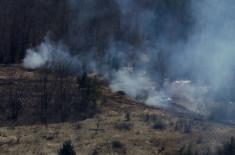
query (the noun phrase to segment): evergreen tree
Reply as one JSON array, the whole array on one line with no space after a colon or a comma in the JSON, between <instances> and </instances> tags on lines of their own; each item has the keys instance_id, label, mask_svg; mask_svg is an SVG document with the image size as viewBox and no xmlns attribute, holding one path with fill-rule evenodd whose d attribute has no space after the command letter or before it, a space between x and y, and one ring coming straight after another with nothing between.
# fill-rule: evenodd
<instances>
[{"instance_id":1,"label":"evergreen tree","mask_svg":"<svg viewBox=\"0 0 235 155\"><path fill-rule=\"evenodd\" d=\"M62 148L58 151L58 155L76 155L76 153L71 142L72 141L65 141Z\"/></svg>"}]
</instances>

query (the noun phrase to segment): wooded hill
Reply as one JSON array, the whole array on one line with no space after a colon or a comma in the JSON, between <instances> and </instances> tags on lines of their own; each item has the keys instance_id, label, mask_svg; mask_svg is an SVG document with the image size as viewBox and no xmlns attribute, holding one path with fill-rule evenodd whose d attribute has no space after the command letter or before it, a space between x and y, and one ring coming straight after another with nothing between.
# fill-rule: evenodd
<instances>
[{"instance_id":1,"label":"wooded hill","mask_svg":"<svg viewBox=\"0 0 235 155\"><path fill-rule=\"evenodd\" d=\"M75 52L84 51L93 47L97 47L98 51L104 51L110 41L122 41L134 45L139 45L143 39L138 29L133 28L133 23L124 24L124 21L127 21L140 11L140 10L131 11L131 14L126 14L122 12L123 7L115 0L79 0L77 1L71 0L0 0L0 34L1 38L0 43L0 63L20 63L25 54L26 49L33 47L41 43L44 37L49 33L51 38L56 41L61 40L65 42L69 47L73 48ZM156 29L149 33L156 38L164 35L173 40L186 36L192 20L190 16L190 11L189 1L185 0L178 1L174 0L134 0L138 7L139 8L153 11L155 19L153 25ZM130 6L126 6L127 10L128 10ZM174 24L170 23L173 19Z\"/></svg>"}]
</instances>

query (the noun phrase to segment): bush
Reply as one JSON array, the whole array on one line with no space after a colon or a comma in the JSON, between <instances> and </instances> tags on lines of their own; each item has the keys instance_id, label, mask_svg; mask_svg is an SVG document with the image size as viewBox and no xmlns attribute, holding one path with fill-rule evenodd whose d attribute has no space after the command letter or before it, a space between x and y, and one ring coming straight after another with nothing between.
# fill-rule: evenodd
<instances>
[{"instance_id":1,"label":"bush","mask_svg":"<svg viewBox=\"0 0 235 155\"><path fill-rule=\"evenodd\" d=\"M156 138L152 138L148 141L153 145L151 146L158 147L162 144L161 143L160 140Z\"/></svg>"},{"instance_id":2,"label":"bush","mask_svg":"<svg viewBox=\"0 0 235 155\"><path fill-rule=\"evenodd\" d=\"M74 105L73 112L76 117L77 115L77 120L80 120L88 118L93 116L97 111L97 100L99 99L100 95L98 88L98 84L96 79L93 79L87 76L87 73L84 72L81 77L79 77L77 78L77 82L79 85L78 96L79 96L77 100L74 101Z\"/></svg>"},{"instance_id":3,"label":"bush","mask_svg":"<svg viewBox=\"0 0 235 155\"><path fill-rule=\"evenodd\" d=\"M71 141L65 141L62 148L58 151L58 155L76 155L76 152L75 152L72 144Z\"/></svg>"},{"instance_id":4,"label":"bush","mask_svg":"<svg viewBox=\"0 0 235 155\"><path fill-rule=\"evenodd\" d=\"M152 128L158 130L162 130L166 128L166 126L161 120L157 120L153 125Z\"/></svg>"},{"instance_id":5,"label":"bush","mask_svg":"<svg viewBox=\"0 0 235 155\"><path fill-rule=\"evenodd\" d=\"M235 139L233 136L230 141L225 144L224 144L223 148L218 151L217 155L235 155Z\"/></svg>"},{"instance_id":6,"label":"bush","mask_svg":"<svg viewBox=\"0 0 235 155\"><path fill-rule=\"evenodd\" d=\"M191 145L187 146L186 146L182 148L181 148L178 154L179 155L196 155L196 154Z\"/></svg>"},{"instance_id":7,"label":"bush","mask_svg":"<svg viewBox=\"0 0 235 155\"><path fill-rule=\"evenodd\" d=\"M119 154L126 154L126 149L124 145L124 144L119 141L115 140L113 140L111 144L112 146L112 150L115 152Z\"/></svg>"},{"instance_id":8,"label":"bush","mask_svg":"<svg viewBox=\"0 0 235 155\"><path fill-rule=\"evenodd\" d=\"M183 133L191 133L192 129L192 122L188 120L182 119L178 120L177 120L174 125L174 129L175 131L179 131Z\"/></svg>"},{"instance_id":9,"label":"bush","mask_svg":"<svg viewBox=\"0 0 235 155\"><path fill-rule=\"evenodd\" d=\"M121 131L127 131L131 130L132 126L132 124L127 122L123 122L115 124L115 128Z\"/></svg>"},{"instance_id":10,"label":"bush","mask_svg":"<svg viewBox=\"0 0 235 155\"><path fill-rule=\"evenodd\" d=\"M158 121L160 118L161 117L156 114L144 114L141 116L141 120L147 123L150 123Z\"/></svg>"}]
</instances>

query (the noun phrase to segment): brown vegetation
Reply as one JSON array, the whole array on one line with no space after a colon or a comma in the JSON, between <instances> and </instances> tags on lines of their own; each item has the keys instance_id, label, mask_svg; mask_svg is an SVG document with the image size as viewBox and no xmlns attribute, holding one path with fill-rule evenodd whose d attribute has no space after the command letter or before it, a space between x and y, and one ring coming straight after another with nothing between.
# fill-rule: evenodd
<instances>
[{"instance_id":1,"label":"brown vegetation","mask_svg":"<svg viewBox=\"0 0 235 155\"><path fill-rule=\"evenodd\" d=\"M83 119L90 117L94 115L96 111L96 103L99 97L99 95L95 80L85 76L82 77L82 81L78 82L75 77L72 77L61 72L54 73L44 69L38 72L29 72L31 71L24 72L19 68L12 69L14 74L12 76L8 67L6 67L6 73L9 72L6 76L1 78L2 85L0 87L1 103L1 107L2 111L0 115L1 125L5 125L9 123L17 125L24 124L22 125L41 123L45 124L54 122L75 121ZM29 78L30 73L32 75Z\"/></svg>"}]
</instances>

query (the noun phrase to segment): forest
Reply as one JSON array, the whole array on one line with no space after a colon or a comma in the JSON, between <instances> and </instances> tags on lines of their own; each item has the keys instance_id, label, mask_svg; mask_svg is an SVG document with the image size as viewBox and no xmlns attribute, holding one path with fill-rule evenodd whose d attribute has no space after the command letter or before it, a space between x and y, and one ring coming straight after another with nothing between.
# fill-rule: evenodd
<instances>
[{"instance_id":1,"label":"forest","mask_svg":"<svg viewBox=\"0 0 235 155\"><path fill-rule=\"evenodd\" d=\"M38 0L0 0L0 32L1 36L0 47L0 62L5 64L14 63L21 63L27 49L32 48L40 44L46 35L50 34L51 39L55 41L63 41L76 52L87 51L92 48L97 47L97 51L101 53L105 51L111 39L114 41L122 41L135 46L139 46L143 40L143 37L141 33L138 29L138 22L136 19L136 23L124 24L122 19L129 20L141 10L131 11L131 14L123 14L118 5L118 2L114 0L102 0L98 1L92 0L78 0L76 3L71 0ZM136 3L145 9L153 11L158 17L153 24L156 28L153 32L157 39L162 34L167 36L169 40L175 40L186 37L190 30L190 24L192 23L192 19L190 18L189 5L187 0L176 1L172 0L136 0ZM174 25L170 24L171 19L176 19ZM152 33L149 37L153 37Z\"/></svg>"}]
</instances>

